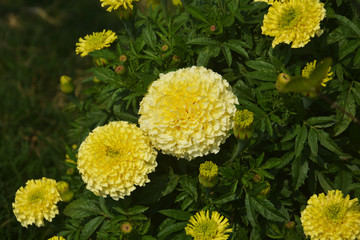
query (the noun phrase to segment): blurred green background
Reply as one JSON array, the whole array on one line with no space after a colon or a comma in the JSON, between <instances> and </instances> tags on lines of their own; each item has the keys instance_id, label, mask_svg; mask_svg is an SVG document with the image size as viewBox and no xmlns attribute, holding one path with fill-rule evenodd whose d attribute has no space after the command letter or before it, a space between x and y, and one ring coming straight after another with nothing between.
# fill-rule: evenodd
<instances>
[{"instance_id":1,"label":"blurred green background","mask_svg":"<svg viewBox=\"0 0 360 240\"><path fill-rule=\"evenodd\" d=\"M66 134L71 115L65 111L67 98L59 89L59 77L64 74L71 76L78 85L86 75L85 69L92 65L88 58L82 58L75 55L75 44L79 38L96 31L101 31L106 28L116 30L118 23L115 17L109 14L102 8L98 0L75 1L65 0L0 0L0 115L0 239L46 239L56 233L61 219L55 218L52 223L40 228L32 226L27 229L23 227L17 222L12 210L12 204L17 189L25 184L27 180L45 177L59 179L66 172L66 167L63 163L65 158Z\"/></svg>"}]
</instances>

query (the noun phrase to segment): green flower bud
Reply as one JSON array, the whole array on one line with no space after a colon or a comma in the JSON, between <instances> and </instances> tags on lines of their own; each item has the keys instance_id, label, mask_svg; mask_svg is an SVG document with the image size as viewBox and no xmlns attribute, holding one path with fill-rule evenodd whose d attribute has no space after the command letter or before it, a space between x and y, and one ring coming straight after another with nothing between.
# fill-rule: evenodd
<instances>
[{"instance_id":1,"label":"green flower bud","mask_svg":"<svg viewBox=\"0 0 360 240\"><path fill-rule=\"evenodd\" d=\"M215 25L211 25L209 29L211 32L215 32L217 28L216 27Z\"/></svg>"},{"instance_id":2,"label":"green flower bud","mask_svg":"<svg viewBox=\"0 0 360 240\"><path fill-rule=\"evenodd\" d=\"M253 181L258 183L259 182L262 180L261 176L259 174L255 174L253 177Z\"/></svg>"},{"instance_id":3,"label":"green flower bud","mask_svg":"<svg viewBox=\"0 0 360 240\"><path fill-rule=\"evenodd\" d=\"M206 162L201 164L199 168L199 170L200 172L198 177L200 184L207 188L211 188L215 186L218 182L218 166L212 162L210 161L206 161Z\"/></svg>"},{"instance_id":4,"label":"green flower bud","mask_svg":"<svg viewBox=\"0 0 360 240\"><path fill-rule=\"evenodd\" d=\"M75 172L74 168L69 168L66 170L66 174L70 176L74 174Z\"/></svg>"},{"instance_id":5,"label":"green flower bud","mask_svg":"<svg viewBox=\"0 0 360 240\"><path fill-rule=\"evenodd\" d=\"M62 201L67 202L69 202L73 199L74 195L73 191L69 190L68 191L62 194L61 193L61 197Z\"/></svg>"},{"instance_id":6,"label":"green flower bud","mask_svg":"<svg viewBox=\"0 0 360 240\"><path fill-rule=\"evenodd\" d=\"M122 222L120 229L122 233L126 234L130 234L132 230L132 224L129 222L124 222L123 224Z\"/></svg>"},{"instance_id":7,"label":"green flower bud","mask_svg":"<svg viewBox=\"0 0 360 240\"><path fill-rule=\"evenodd\" d=\"M93 82L95 83L99 83L101 81L95 76L94 75Z\"/></svg>"},{"instance_id":8,"label":"green flower bud","mask_svg":"<svg viewBox=\"0 0 360 240\"><path fill-rule=\"evenodd\" d=\"M124 74L126 70L125 66L122 65L118 65L115 69L115 73L116 73L120 75Z\"/></svg>"},{"instance_id":9,"label":"green flower bud","mask_svg":"<svg viewBox=\"0 0 360 240\"><path fill-rule=\"evenodd\" d=\"M161 49L164 53L165 52L169 49L169 46L165 44L165 45L162 46Z\"/></svg>"},{"instance_id":10,"label":"green flower bud","mask_svg":"<svg viewBox=\"0 0 360 240\"><path fill-rule=\"evenodd\" d=\"M101 57L99 58L94 58L94 60L93 60L96 66L105 66L108 62L105 58L101 58Z\"/></svg>"},{"instance_id":11,"label":"green flower bud","mask_svg":"<svg viewBox=\"0 0 360 240\"><path fill-rule=\"evenodd\" d=\"M240 140L246 140L250 138L253 134L254 133L254 129L253 125L254 117L253 113L245 109L246 110L237 110L235 114L235 120L234 118L235 123L233 128L235 137Z\"/></svg>"},{"instance_id":12,"label":"green flower bud","mask_svg":"<svg viewBox=\"0 0 360 240\"><path fill-rule=\"evenodd\" d=\"M296 224L294 221L289 221L291 222L287 222L285 225L286 228L289 229L294 229Z\"/></svg>"},{"instance_id":13,"label":"green flower bud","mask_svg":"<svg viewBox=\"0 0 360 240\"><path fill-rule=\"evenodd\" d=\"M263 198L267 196L270 192L271 188L271 186L269 182L265 181L266 185L266 187L261 191L259 196L257 197Z\"/></svg>"},{"instance_id":14,"label":"green flower bud","mask_svg":"<svg viewBox=\"0 0 360 240\"><path fill-rule=\"evenodd\" d=\"M74 91L74 87L71 77L70 77L66 75L62 75L60 78L60 88L63 93L72 93Z\"/></svg>"},{"instance_id":15,"label":"green flower bud","mask_svg":"<svg viewBox=\"0 0 360 240\"><path fill-rule=\"evenodd\" d=\"M71 201L73 198L74 194L70 188L69 184L67 182L63 181L59 181L58 183L57 181L57 189L59 193L62 200L62 201L67 202Z\"/></svg>"},{"instance_id":16,"label":"green flower bud","mask_svg":"<svg viewBox=\"0 0 360 240\"><path fill-rule=\"evenodd\" d=\"M123 62L126 62L127 60L127 56L125 54L121 54L123 55L120 55L119 60Z\"/></svg>"}]
</instances>

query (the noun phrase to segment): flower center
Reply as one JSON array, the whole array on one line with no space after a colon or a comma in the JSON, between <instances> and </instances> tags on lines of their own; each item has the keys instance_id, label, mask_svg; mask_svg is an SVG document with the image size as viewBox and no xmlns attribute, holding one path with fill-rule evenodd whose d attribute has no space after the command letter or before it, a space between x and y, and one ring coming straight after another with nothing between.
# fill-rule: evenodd
<instances>
[{"instance_id":1,"label":"flower center","mask_svg":"<svg viewBox=\"0 0 360 240\"><path fill-rule=\"evenodd\" d=\"M119 158L119 157L121 154L122 153L118 150L110 148L107 148L106 151L106 156L107 156L113 159Z\"/></svg>"},{"instance_id":2,"label":"flower center","mask_svg":"<svg viewBox=\"0 0 360 240\"><path fill-rule=\"evenodd\" d=\"M211 239L216 236L216 229L217 225L216 222L213 221L209 219L210 220L200 223L197 227L197 228L199 235L203 236L203 239Z\"/></svg>"},{"instance_id":3,"label":"flower center","mask_svg":"<svg viewBox=\"0 0 360 240\"><path fill-rule=\"evenodd\" d=\"M236 111L235 116L235 124L243 128L250 126L253 122L254 120L253 113L245 109L246 110L240 110Z\"/></svg>"},{"instance_id":4,"label":"flower center","mask_svg":"<svg viewBox=\"0 0 360 240\"><path fill-rule=\"evenodd\" d=\"M344 209L341 205L337 204L335 204L328 207L326 213L327 217L329 220L338 221L342 219L345 213Z\"/></svg>"},{"instance_id":5,"label":"flower center","mask_svg":"<svg viewBox=\"0 0 360 240\"><path fill-rule=\"evenodd\" d=\"M279 24L281 28L291 27L293 25L295 18L296 20L297 14L297 13L295 9L291 8L286 12L288 13L283 14L280 19Z\"/></svg>"},{"instance_id":6,"label":"flower center","mask_svg":"<svg viewBox=\"0 0 360 240\"><path fill-rule=\"evenodd\" d=\"M218 172L218 168L216 164L215 164L210 161L206 161L205 163L201 164L199 169L200 171L200 175L204 176L205 177L209 178L209 179L214 177L217 176Z\"/></svg>"},{"instance_id":7,"label":"flower center","mask_svg":"<svg viewBox=\"0 0 360 240\"><path fill-rule=\"evenodd\" d=\"M41 201L43 198L43 192L40 190L38 189L34 191L29 195L29 199L31 203L35 203Z\"/></svg>"}]
</instances>

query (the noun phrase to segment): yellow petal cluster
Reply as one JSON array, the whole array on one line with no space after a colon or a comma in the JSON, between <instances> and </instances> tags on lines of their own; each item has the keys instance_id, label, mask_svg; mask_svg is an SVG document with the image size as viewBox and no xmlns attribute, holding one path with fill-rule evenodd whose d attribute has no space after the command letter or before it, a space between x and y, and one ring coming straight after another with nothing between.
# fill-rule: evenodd
<instances>
[{"instance_id":1,"label":"yellow petal cluster","mask_svg":"<svg viewBox=\"0 0 360 240\"><path fill-rule=\"evenodd\" d=\"M52 236L54 237L47 239L50 240L67 240L61 236Z\"/></svg>"},{"instance_id":2,"label":"yellow petal cluster","mask_svg":"<svg viewBox=\"0 0 360 240\"><path fill-rule=\"evenodd\" d=\"M305 235L309 236L313 240L351 240L360 239L360 208L357 198L350 200L350 196L348 194L344 199L342 192L338 190L330 190L326 195L322 193L318 195L314 195L308 200L308 204L301 214L301 220Z\"/></svg>"},{"instance_id":3,"label":"yellow petal cluster","mask_svg":"<svg viewBox=\"0 0 360 240\"><path fill-rule=\"evenodd\" d=\"M209 153L217 153L219 150L219 145L223 143L229 135L229 131L233 126L233 120L236 110L235 105L239 102L233 93L230 84L218 74L206 68L194 66L190 68L186 68L160 75L159 79L153 82L149 88L147 93L140 104L139 114L141 115L139 119L140 128L144 130L149 136L156 149L161 149L163 153L190 160L196 157L205 155Z\"/></svg>"},{"instance_id":4,"label":"yellow petal cluster","mask_svg":"<svg viewBox=\"0 0 360 240\"><path fill-rule=\"evenodd\" d=\"M232 233L232 229L227 229L228 225L229 227L228 219L218 213L219 212L213 211L210 216L209 211L201 211L197 213L196 212L195 216L190 217L189 224L186 226L185 231L187 235L191 235L195 240L227 240L229 236L228 233Z\"/></svg>"},{"instance_id":5,"label":"yellow petal cluster","mask_svg":"<svg viewBox=\"0 0 360 240\"><path fill-rule=\"evenodd\" d=\"M320 25L320 21L324 19L326 11L323 3L319 2L319 0L289 0L283 3L279 2L275 2L270 7L267 14L264 17L262 29L262 33L271 37L275 37L272 43L272 47L274 47L280 43L290 44L292 42L291 48L299 48L305 46L310 41L310 37L314 37L314 35L321 32Z\"/></svg>"},{"instance_id":6,"label":"yellow petal cluster","mask_svg":"<svg viewBox=\"0 0 360 240\"><path fill-rule=\"evenodd\" d=\"M209 179L216 177L218 174L218 166L211 161L207 161L203 163L201 163L199 169L200 175Z\"/></svg>"},{"instance_id":7,"label":"yellow petal cluster","mask_svg":"<svg viewBox=\"0 0 360 240\"><path fill-rule=\"evenodd\" d=\"M79 42L77 43L76 44L76 54L80 54L82 58L83 57L86 56L91 52L96 50L100 50L104 48L109 47L111 43L115 41L117 38L116 33L110 30L104 30L101 32L95 32L90 35L87 35L83 38L79 38Z\"/></svg>"},{"instance_id":8,"label":"yellow petal cluster","mask_svg":"<svg viewBox=\"0 0 360 240\"><path fill-rule=\"evenodd\" d=\"M57 189L57 184L55 180L43 177L42 179L33 180L28 180L25 187L20 187L17 191L15 197L15 201L12 205L14 214L23 227L34 224L39 227L44 225L44 219L51 222L55 215L59 213L58 208L56 204L61 200L60 195Z\"/></svg>"},{"instance_id":9,"label":"yellow petal cluster","mask_svg":"<svg viewBox=\"0 0 360 240\"><path fill-rule=\"evenodd\" d=\"M310 62L306 64L306 65L302 71L302 76L305 77L309 77L313 71L316 67L317 60L312 61L314 62ZM331 81L333 77L333 73L331 71L331 67L329 67L328 70L327 76L324 77L321 84L324 88L326 86L326 82Z\"/></svg>"},{"instance_id":10,"label":"yellow petal cluster","mask_svg":"<svg viewBox=\"0 0 360 240\"><path fill-rule=\"evenodd\" d=\"M100 0L102 8L103 7L109 6L108 7L106 11L110 12L119 8L120 7L124 7L122 8L127 9L129 7L131 9L133 9L133 5L132 5L134 1L140 1L138 0Z\"/></svg>"},{"instance_id":11,"label":"yellow petal cluster","mask_svg":"<svg viewBox=\"0 0 360 240\"><path fill-rule=\"evenodd\" d=\"M157 153L151 145L150 140L141 129L134 124L122 121L110 122L109 124L95 128L82 143L79 149L78 156L77 166L84 182L88 185L85 187L96 195L105 197L108 195L116 200L123 198L131 193L136 188L135 185L139 186L143 186L150 181L147 175L155 170L157 165L156 160Z\"/></svg>"}]
</instances>

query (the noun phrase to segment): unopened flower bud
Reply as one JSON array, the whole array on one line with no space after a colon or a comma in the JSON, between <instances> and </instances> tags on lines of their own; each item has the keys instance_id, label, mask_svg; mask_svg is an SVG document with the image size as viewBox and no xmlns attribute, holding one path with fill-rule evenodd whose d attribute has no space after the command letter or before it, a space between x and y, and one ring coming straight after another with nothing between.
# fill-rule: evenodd
<instances>
[{"instance_id":1,"label":"unopened flower bud","mask_svg":"<svg viewBox=\"0 0 360 240\"><path fill-rule=\"evenodd\" d=\"M62 75L60 78L60 88L63 93L72 93L74 91L74 87L71 77L70 77L66 75Z\"/></svg>"},{"instance_id":2,"label":"unopened flower bud","mask_svg":"<svg viewBox=\"0 0 360 240\"><path fill-rule=\"evenodd\" d=\"M209 29L210 29L211 32L215 32L217 28L216 27L215 25L211 25Z\"/></svg>"},{"instance_id":3,"label":"unopened flower bud","mask_svg":"<svg viewBox=\"0 0 360 240\"><path fill-rule=\"evenodd\" d=\"M169 46L165 44L165 45L162 46L161 49L164 53L165 52L169 49Z\"/></svg>"},{"instance_id":4,"label":"unopened flower bud","mask_svg":"<svg viewBox=\"0 0 360 240\"><path fill-rule=\"evenodd\" d=\"M294 221L289 221L291 222L287 222L285 225L286 228L289 229L294 229L296 224Z\"/></svg>"},{"instance_id":5,"label":"unopened flower bud","mask_svg":"<svg viewBox=\"0 0 360 240\"><path fill-rule=\"evenodd\" d=\"M77 165L75 164L77 163L73 160L69 158L68 158L64 160L66 161L65 162L73 164Z\"/></svg>"},{"instance_id":6,"label":"unopened flower bud","mask_svg":"<svg viewBox=\"0 0 360 240\"><path fill-rule=\"evenodd\" d=\"M289 83L291 78L289 77L291 76L285 73L280 73L278 76L278 77L275 84L276 89L280 92L286 92L285 88L286 84L288 84Z\"/></svg>"},{"instance_id":7,"label":"unopened flower bud","mask_svg":"<svg viewBox=\"0 0 360 240\"><path fill-rule=\"evenodd\" d=\"M68 190L68 191L62 194L61 193L61 197L62 201L66 202L70 202L73 198L74 196L74 192L72 190Z\"/></svg>"},{"instance_id":8,"label":"unopened flower bud","mask_svg":"<svg viewBox=\"0 0 360 240\"><path fill-rule=\"evenodd\" d=\"M253 181L258 183L259 182L262 180L261 176L259 174L255 174L253 177Z\"/></svg>"},{"instance_id":9,"label":"unopened flower bud","mask_svg":"<svg viewBox=\"0 0 360 240\"><path fill-rule=\"evenodd\" d=\"M254 129L253 125L254 117L253 113L245 109L243 110L237 110L235 114L235 120L234 118L235 123L233 128L235 137L240 140L246 140L250 138L253 134L254 133Z\"/></svg>"},{"instance_id":10,"label":"unopened flower bud","mask_svg":"<svg viewBox=\"0 0 360 240\"><path fill-rule=\"evenodd\" d=\"M109 62L104 58L98 57L100 58L95 58L94 61L95 65L98 66L104 66Z\"/></svg>"},{"instance_id":11,"label":"unopened flower bud","mask_svg":"<svg viewBox=\"0 0 360 240\"><path fill-rule=\"evenodd\" d=\"M176 55L175 54L172 58L172 61L175 63L177 63L181 61L180 57Z\"/></svg>"},{"instance_id":12,"label":"unopened flower bud","mask_svg":"<svg viewBox=\"0 0 360 240\"><path fill-rule=\"evenodd\" d=\"M121 54L123 55L120 55L119 60L123 62L126 62L127 60L127 56L125 54Z\"/></svg>"},{"instance_id":13,"label":"unopened flower bud","mask_svg":"<svg viewBox=\"0 0 360 240\"><path fill-rule=\"evenodd\" d=\"M62 200L62 201L67 202L71 201L73 198L74 194L70 187L68 183L64 181L60 181L58 182L57 183L57 189L59 193Z\"/></svg>"},{"instance_id":14,"label":"unopened flower bud","mask_svg":"<svg viewBox=\"0 0 360 240\"><path fill-rule=\"evenodd\" d=\"M72 148L74 151L77 147L77 145L75 144L74 145L73 143Z\"/></svg>"},{"instance_id":15,"label":"unopened flower bud","mask_svg":"<svg viewBox=\"0 0 360 240\"><path fill-rule=\"evenodd\" d=\"M119 74L120 75L124 74L126 69L125 70L125 66L121 65L118 65L115 69L115 73Z\"/></svg>"},{"instance_id":16,"label":"unopened flower bud","mask_svg":"<svg viewBox=\"0 0 360 240\"><path fill-rule=\"evenodd\" d=\"M69 168L66 170L66 174L70 176L74 174L75 172L74 168Z\"/></svg>"},{"instance_id":17,"label":"unopened flower bud","mask_svg":"<svg viewBox=\"0 0 360 240\"><path fill-rule=\"evenodd\" d=\"M127 234L131 233L132 229L132 224L129 222L124 222L123 224L122 222L120 229L122 233Z\"/></svg>"},{"instance_id":18,"label":"unopened flower bud","mask_svg":"<svg viewBox=\"0 0 360 240\"><path fill-rule=\"evenodd\" d=\"M199 179L200 184L207 188L211 188L215 186L218 182L218 166L212 162L210 161L206 161L206 162L201 164L199 168L199 170L200 172L198 177Z\"/></svg>"},{"instance_id":19,"label":"unopened flower bud","mask_svg":"<svg viewBox=\"0 0 360 240\"><path fill-rule=\"evenodd\" d=\"M260 196L258 197L265 197L270 193L271 187L270 183L266 181L265 184L266 182L266 187L260 192Z\"/></svg>"},{"instance_id":20,"label":"unopened flower bud","mask_svg":"<svg viewBox=\"0 0 360 240\"><path fill-rule=\"evenodd\" d=\"M99 83L101 81L95 76L94 75L93 82L95 83Z\"/></svg>"}]
</instances>

